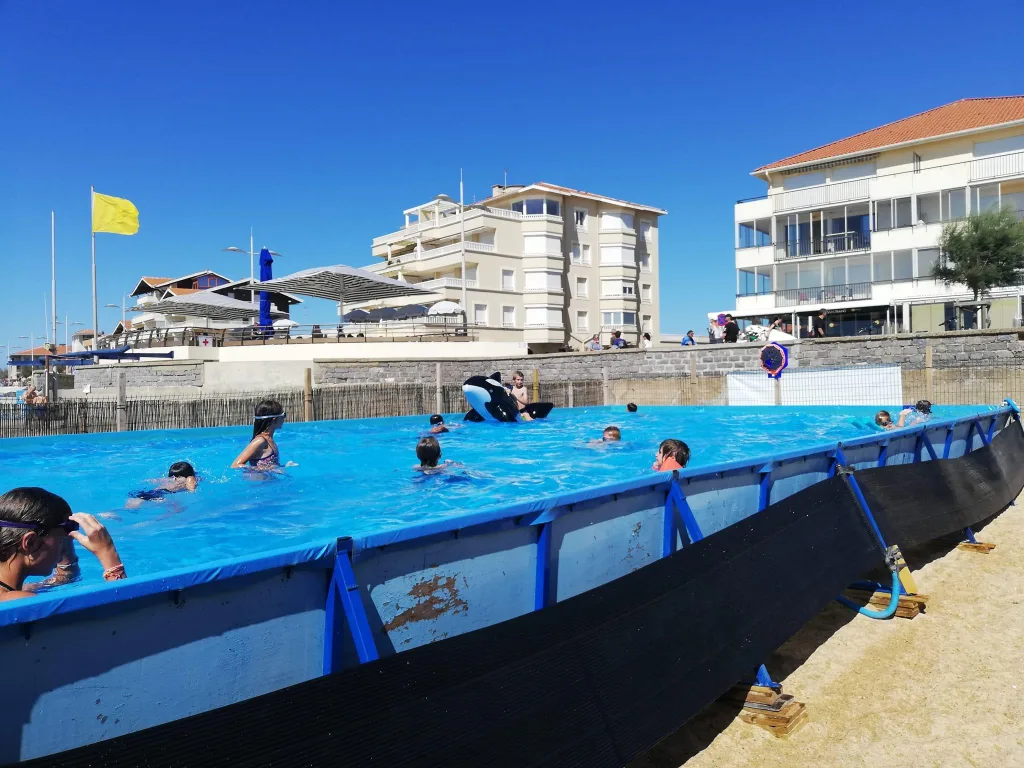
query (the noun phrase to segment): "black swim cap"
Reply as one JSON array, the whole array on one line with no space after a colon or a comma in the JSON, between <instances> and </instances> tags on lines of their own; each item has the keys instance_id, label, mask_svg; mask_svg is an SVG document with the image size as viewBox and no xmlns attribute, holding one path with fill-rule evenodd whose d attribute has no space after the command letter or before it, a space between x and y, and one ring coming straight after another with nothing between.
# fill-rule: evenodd
<instances>
[{"instance_id":1,"label":"black swim cap","mask_svg":"<svg viewBox=\"0 0 1024 768\"><path fill-rule=\"evenodd\" d=\"M429 423L433 425L443 424L443 417L439 414L435 414L430 416Z\"/></svg>"},{"instance_id":2,"label":"black swim cap","mask_svg":"<svg viewBox=\"0 0 1024 768\"><path fill-rule=\"evenodd\" d=\"M195 471L191 464L187 462L176 462L169 467L168 477L175 478L186 478L195 476Z\"/></svg>"},{"instance_id":3,"label":"black swim cap","mask_svg":"<svg viewBox=\"0 0 1024 768\"><path fill-rule=\"evenodd\" d=\"M628 403L627 406L627 411L630 412L637 412L638 408L638 406L634 403Z\"/></svg>"}]
</instances>

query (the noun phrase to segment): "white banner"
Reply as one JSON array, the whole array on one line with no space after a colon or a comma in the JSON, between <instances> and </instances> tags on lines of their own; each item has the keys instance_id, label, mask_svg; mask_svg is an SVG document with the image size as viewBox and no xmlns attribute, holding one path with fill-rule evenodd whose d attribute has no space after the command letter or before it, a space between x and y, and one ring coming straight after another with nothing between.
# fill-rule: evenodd
<instances>
[{"instance_id":1,"label":"white banner","mask_svg":"<svg viewBox=\"0 0 1024 768\"><path fill-rule=\"evenodd\" d=\"M854 366L839 368L788 368L783 372L780 381L781 405L888 405L904 403L900 365L882 365L877 366ZM775 405L775 382L764 372L738 372L727 374L727 392L729 405Z\"/></svg>"}]
</instances>

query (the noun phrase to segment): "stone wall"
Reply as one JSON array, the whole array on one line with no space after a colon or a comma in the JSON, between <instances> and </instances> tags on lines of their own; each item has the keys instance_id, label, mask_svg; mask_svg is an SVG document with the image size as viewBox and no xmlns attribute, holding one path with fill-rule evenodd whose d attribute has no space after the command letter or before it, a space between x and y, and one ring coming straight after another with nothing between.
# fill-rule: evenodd
<instances>
[{"instance_id":1,"label":"stone wall","mask_svg":"<svg viewBox=\"0 0 1024 768\"><path fill-rule=\"evenodd\" d=\"M898 364L907 369L922 369L929 365L936 368L971 366L1004 366L1018 360L1024 361L1024 332L1001 330L997 331L969 331L908 336L864 337L841 338L804 342L797 346L796 353L802 367L830 367L861 364Z\"/></svg>"}]
</instances>

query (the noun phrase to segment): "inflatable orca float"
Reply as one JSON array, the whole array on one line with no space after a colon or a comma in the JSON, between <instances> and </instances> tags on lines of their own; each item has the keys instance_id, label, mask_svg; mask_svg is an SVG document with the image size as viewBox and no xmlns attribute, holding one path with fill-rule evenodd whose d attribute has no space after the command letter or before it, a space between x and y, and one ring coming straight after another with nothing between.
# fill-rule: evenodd
<instances>
[{"instance_id":1,"label":"inflatable orca float","mask_svg":"<svg viewBox=\"0 0 1024 768\"><path fill-rule=\"evenodd\" d=\"M463 385L463 392L471 408L464 420L478 422L482 421L513 422L519 421L519 410L516 402L509 392L501 382L500 373L495 373L490 376L474 376L466 380ZM550 403L530 403L523 410L534 419L545 418L554 406Z\"/></svg>"}]
</instances>

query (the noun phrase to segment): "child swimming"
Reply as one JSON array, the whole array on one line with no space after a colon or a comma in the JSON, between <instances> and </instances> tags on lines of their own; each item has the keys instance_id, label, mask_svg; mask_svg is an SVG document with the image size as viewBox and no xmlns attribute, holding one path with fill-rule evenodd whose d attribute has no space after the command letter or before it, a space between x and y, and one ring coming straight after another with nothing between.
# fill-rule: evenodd
<instances>
[{"instance_id":1,"label":"child swimming","mask_svg":"<svg viewBox=\"0 0 1024 768\"><path fill-rule=\"evenodd\" d=\"M631 402L626 405L627 412L634 413L638 412L638 406L634 403Z\"/></svg>"},{"instance_id":2,"label":"child swimming","mask_svg":"<svg viewBox=\"0 0 1024 768\"><path fill-rule=\"evenodd\" d=\"M617 442L621 441L621 430L616 426L608 426L603 430L602 437L598 440L592 440L591 444L600 444L612 442Z\"/></svg>"},{"instance_id":3,"label":"child swimming","mask_svg":"<svg viewBox=\"0 0 1024 768\"><path fill-rule=\"evenodd\" d=\"M440 414L433 414L429 420L431 426L430 433L435 434L446 433L451 431L445 426L443 416Z\"/></svg>"},{"instance_id":4,"label":"child swimming","mask_svg":"<svg viewBox=\"0 0 1024 768\"><path fill-rule=\"evenodd\" d=\"M652 468L656 471L665 471L681 469L687 465L690 457L690 451L688 446L685 442L675 439L665 439L660 445Z\"/></svg>"},{"instance_id":5,"label":"child swimming","mask_svg":"<svg viewBox=\"0 0 1024 768\"><path fill-rule=\"evenodd\" d=\"M146 501L162 501L167 495L182 492L195 492L199 479L190 463L181 461L173 463L168 471L167 479L160 481L156 488L135 491L130 494L125 506L131 509L139 507Z\"/></svg>"},{"instance_id":6,"label":"child swimming","mask_svg":"<svg viewBox=\"0 0 1024 768\"><path fill-rule=\"evenodd\" d=\"M282 405L274 400L263 400L256 407L254 414L253 436L249 444L238 456L231 465L232 468L241 468L248 465L257 470L264 471L277 469L280 465L279 451L274 438L275 432L283 426L286 416Z\"/></svg>"}]
</instances>

